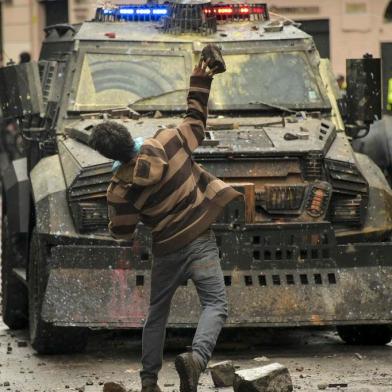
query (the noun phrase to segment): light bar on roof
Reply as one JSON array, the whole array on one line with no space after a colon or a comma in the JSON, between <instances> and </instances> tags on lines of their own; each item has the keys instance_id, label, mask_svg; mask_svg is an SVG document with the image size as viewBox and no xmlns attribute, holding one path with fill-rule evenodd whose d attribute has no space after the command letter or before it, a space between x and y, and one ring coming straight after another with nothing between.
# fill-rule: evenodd
<instances>
[{"instance_id":1,"label":"light bar on roof","mask_svg":"<svg viewBox=\"0 0 392 392\"><path fill-rule=\"evenodd\" d=\"M127 5L121 5L111 8L97 8L95 21L108 22L122 21L137 22L144 22L171 19L171 24L179 22L185 25L188 23L193 26L196 20L201 23L206 23L207 18L211 23L211 20L224 22L249 20L253 21L260 20L269 20L267 4L263 3L241 3L233 4L221 3L215 4L198 2L194 4L191 2L182 3L161 4Z\"/></svg>"}]
</instances>

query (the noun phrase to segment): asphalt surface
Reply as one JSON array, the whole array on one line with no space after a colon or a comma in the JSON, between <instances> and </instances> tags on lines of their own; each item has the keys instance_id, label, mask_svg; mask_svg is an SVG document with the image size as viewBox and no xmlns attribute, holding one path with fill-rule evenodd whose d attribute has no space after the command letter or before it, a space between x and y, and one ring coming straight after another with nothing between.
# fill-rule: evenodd
<instances>
[{"instance_id":1,"label":"asphalt surface","mask_svg":"<svg viewBox=\"0 0 392 392\"><path fill-rule=\"evenodd\" d=\"M326 391L387 392L392 391L392 346L378 347L355 347L344 345L332 330L290 330L242 330L238 333L225 332L221 338L212 362L231 359L238 368L243 369L260 366L273 362L278 362L287 366L291 373L295 390L308 391L319 391L319 385L327 387ZM0 330L0 391L40 392L59 391L82 391L89 392L102 391L102 384L107 381L122 381L130 391L141 390L138 373L141 348L140 332L92 332L87 349L83 354L68 356L40 356L34 353L28 342L28 331L10 331L2 324ZM174 337L170 332L165 352L164 363L159 382L164 392L179 391L179 384L173 363L176 354L182 351L191 341L190 331L179 331ZM199 391L215 391L208 371L202 375ZM229 392L231 388L224 388L221 392ZM332 384L340 384L340 386L328 387Z\"/></svg>"}]
</instances>

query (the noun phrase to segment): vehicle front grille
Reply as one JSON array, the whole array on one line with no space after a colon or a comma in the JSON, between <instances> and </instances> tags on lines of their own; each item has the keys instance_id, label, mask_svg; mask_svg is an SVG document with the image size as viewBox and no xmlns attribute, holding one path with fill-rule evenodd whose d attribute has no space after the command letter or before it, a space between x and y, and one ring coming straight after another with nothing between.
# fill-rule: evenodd
<instances>
[{"instance_id":1,"label":"vehicle front grille","mask_svg":"<svg viewBox=\"0 0 392 392\"><path fill-rule=\"evenodd\" d=\"M107 231L108 221L106 193L110 180L113 174L111 170L111 165L100 165L102 166L89 167L82 170L73 182L68 191L68 198L75 225L81 232L102 231Z\"/></svg>"},{"instance_id":2,"label":"vehicle front grille","mask_svg":"<svg viewBox=\"0 0 392 392\"><path fill-rule=\"evenodd\" d=\"M361 194L368 194L368 186L367 182L355 165L345 162L326 160L325 162L328 173L330 180L330 182L333 187L334 192L343 193L354 194L352 195Z\"/></svg>"},{"instance_id":3,"label":"vehicle front grille","mask_svg":"<svg viewBox=\"0 0 392 392\"><path fill-rule=\"evenodd\" d=\"M323 156L321 153L317 153L313 152L314 153L308 153L306 157L303 160L303 171L305 179L310 180L322 179L323 175L323 166L322 162Z\"/></svg>"},{"instance_id":4,"label":"vehicle front grille","mask_svg":"<svg viewBox=\"0 0 392 392\"><path fill-rule=\"evenodd\" d=\"M91 204L85 203L79 204L80 221L81 227L86 230L92 230L102 228L107 228L108 222L108 217L106 201L100 204L96 203Z\"/></svg>"},{"instance_id":5,"label":"vehicle front grille","mask_svg":"<svg viewBox=\"0 0 392 392\"><path fill-rule=\"evenodd\" d=\"M328 215L332 223L342 224L349 226L361 226L365 219L369 188L366 180L355 165L345 162L326 160L325 162L329 180L333 188L333 192Z\"/></svg>"},{"instance_id":6,"label":"vehicle front grille","mask_svg":"<svg viewBox=\"0 0 392 392\"><path fill-rule=\"evenodd\" d=\"M329 223L307 223L304 222L295 224L265 224L242 231L237 231L239 238L244 247L238 247L233 241L232 231L226 231L222 228L215 228L215 232L218 246L223 263L233 262L233 250L237 254L242 263L245 263L249 256L256 263L266 263L276 268L276 263L297 262L327 261L336 257L336 241L333 229Z\"/></svg>"},{"instance_id":7,"label":"vehicle front grille","mask_svg":"<svg viewBox=\"0 0 392 392\"><path fill-rule=\"evenodd\" d=\"M71 207L77 228L82 232L101 231L107 231L108 225L108 213L107 204L105 199L101 198L91 203L71 203Z\"/></svg>"},{"instance_id":8,"label":"vehicle front grille","mask_svg":"<svg viewBox=\"0 0 392 392\"><path fill-rule=\"evenodd\" d=\"M72 185L69 190L69 198L70 202L75 201L86 200L90 200L98 197L102 197L106 195L106 191L112 176L112 171L106 167L105 168L84 170L79 175Z\"/></svg>"},{"instance_id":9,"label":"vehicle front grille","mask_svg":"<svg viewBox=\"0 0 392 392\"><path fill-rule=\"evenodd\" d=\"M332 223L342 223L346 225L355 226L361 225L363 220L364 210L365 205L364 200L361 195L356 196L355 198L338 195L334 195L331 200L330 219Z\"/></svg>"},{"instance_id":10,"label":"vehicle front grille","mask_svg":"<svg viewBox=\"0 0 392 392\"><path fill-rule=\"evenodd\" d=\"M265 198L265 209L270 213L281 213L286 211L290 211L290 212L299 210L301 207L305 192L305 185L289 185L287 186L267 186L264 194L256 193L256 200L262 202L263 202L263 195Z\"/></svg>"}]
</instances>

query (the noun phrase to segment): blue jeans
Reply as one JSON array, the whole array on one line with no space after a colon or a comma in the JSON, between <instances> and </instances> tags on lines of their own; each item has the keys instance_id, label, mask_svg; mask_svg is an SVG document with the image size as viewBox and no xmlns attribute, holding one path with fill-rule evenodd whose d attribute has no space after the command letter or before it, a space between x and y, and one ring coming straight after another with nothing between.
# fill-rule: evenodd
<instances>
[{"instance_id":1,"label":"blue jeans","mask_svg":"<svg viewBox=\"0 0 392 392\"><path fill-rule=\"evenodd\" d=\"M184 281L191 279L195 285L202 307L202 311L192 345L192 351L204 369L211 357L218 337L227 317L227 301L223 275L220 264L220 259L215 236L212 230L208 230L196 239L181 249L168 255L154 258L151 275L151 295L148 316L143 330L142 353L142 364L143 368L140 374L144 385L157 382L158 374L162 366L165 332L170 310L171 301L176 290Z\"/></svg>"}]
</instances>

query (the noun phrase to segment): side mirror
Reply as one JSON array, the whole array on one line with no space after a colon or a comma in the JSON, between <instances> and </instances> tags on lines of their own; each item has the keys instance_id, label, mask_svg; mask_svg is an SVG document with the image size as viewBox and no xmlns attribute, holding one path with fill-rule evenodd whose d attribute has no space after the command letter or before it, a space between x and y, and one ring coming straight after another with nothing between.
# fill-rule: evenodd
<instances>
[{"instance_id":1,"label":"side mirror","mask_svg":"<svg viewBox=\"0 0 392 392\"><path fill-rule=\"evenodd\" d=\"M382 113L381 78L381 60L378 58L374 58L368 54L361 59L346 59L347 93L346 99L347 105L347 123L351 124L368 126L374 122L381 119Z\"/></svg>"},{"instance_id":2,"label":"side mirror","mask_svg":"<svg viewBox=\"0 0 392 392\"><path fill-rule=\"evenodd\" d=\"M5 120L13 120L22 119L25 117L32 118L37 116L42 117L44 109L44 105L42 95L42 90L37 62L29 62L16 65L11 65L0 68L0 109Z\"/></svg>"}]
</instances>

